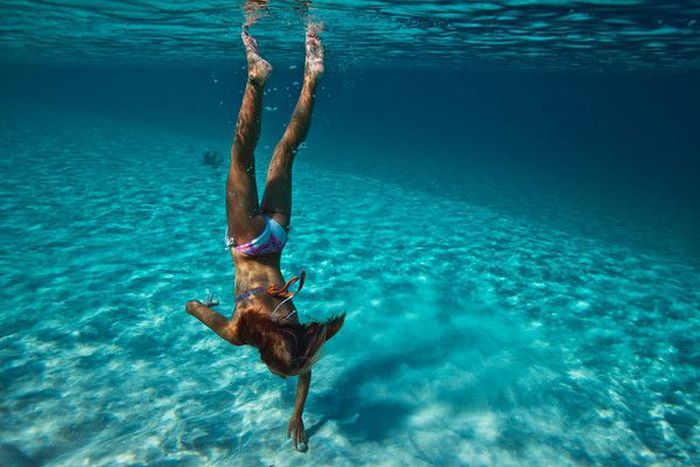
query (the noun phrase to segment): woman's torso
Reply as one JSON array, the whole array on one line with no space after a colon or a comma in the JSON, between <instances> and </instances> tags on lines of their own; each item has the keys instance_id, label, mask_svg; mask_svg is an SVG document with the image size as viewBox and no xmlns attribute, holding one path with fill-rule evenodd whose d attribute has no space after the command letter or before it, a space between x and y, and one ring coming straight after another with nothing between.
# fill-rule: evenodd
<instances>
[{"instance_id":1,"label":"woman's torso","mask_svg":"<svg viewBox=\"0 0 700 467\"><path fill-rule=\"evenodd\" d=\"M236 297L256 289L261 289L259 293L250 294L243 300L236 300L235 309L244 303L246 307L253 306L269 314L275 313L284 317L292 313L295 308L291 300L283 304L275 311L276 307L283 301L264 292L271 284L278 287L284 285L285 281L280 270L280 254L270 254L253 257L246 256L232 251L232 257L235 267L235 273L234 292ZM296 312L289 317L296 321Z\"/></svg>"}]
</instances>

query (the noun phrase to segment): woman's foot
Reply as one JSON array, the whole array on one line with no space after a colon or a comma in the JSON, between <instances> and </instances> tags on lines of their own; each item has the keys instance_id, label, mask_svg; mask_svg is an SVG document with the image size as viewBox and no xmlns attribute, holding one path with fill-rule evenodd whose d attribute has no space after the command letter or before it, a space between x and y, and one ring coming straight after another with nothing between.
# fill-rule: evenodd
<instances>
[{"instance_id":1,"label":"woman's foot","mask_svg":"<svg viewBox=\"0 0 700 467\"><path fill-rule=\"evenodd\" d=\"M241 37L246 50L246 54L248 65L248 80L251 84L258 85L263 85L271 72L272 68L270 64L260 56L257 43L253 37L245 30L241 33Z\"/></svg>"},{"instance_id":2,"label":"woman's foot","mask_svg":"<svg viewBox=\"0 0 700 467\"><path fill-rule=\"evenodd\" d=\"M322 25L317 23L310 23L307 28L306 39L306 49L305 72L305 76L311 78L319 78L324 72L324 65L323 61L324 55L324 50L318 33L320 33L322 29Z\"/></svg>"}]
</instances>

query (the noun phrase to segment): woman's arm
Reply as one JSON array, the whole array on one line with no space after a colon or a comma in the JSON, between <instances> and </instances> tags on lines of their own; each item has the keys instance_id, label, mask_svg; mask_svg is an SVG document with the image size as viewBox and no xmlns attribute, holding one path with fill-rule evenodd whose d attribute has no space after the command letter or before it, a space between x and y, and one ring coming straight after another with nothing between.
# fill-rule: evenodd
<instances>
[{"instance_id":1,"label":"woman's arm","mask_svg":"<svg viewBox=\"0 0 700 467\"><path fill-rule=\"evenodd\" d=\"M237 327L232 320L229 320L219 313L209 308L200 302L193 300L186 303L186 311L190 314L194 316L224 339L235 345L243 345L238 336Z\"/></svg>"},{"instance_id":2,"label":"woman's arm","mask_svg":"<svg viewBox=\"0 0 700 467\"><path fill-rule=\"evenodd\" d=\"M303 453L307 448L307 440L304 426L302 418L305 403L309 390L311 378L311 370L307 372L299 375L297 385L295 405L294 410L289 422L288 433L288 437L292 437L295 448Z\"/></svg>"}]
</instances>

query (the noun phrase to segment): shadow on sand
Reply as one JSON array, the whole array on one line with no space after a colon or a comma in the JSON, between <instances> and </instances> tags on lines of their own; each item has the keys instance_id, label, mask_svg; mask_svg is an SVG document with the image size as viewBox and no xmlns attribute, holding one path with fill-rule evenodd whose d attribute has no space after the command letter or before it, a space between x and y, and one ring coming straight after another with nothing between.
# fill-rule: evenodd
<instances>
[{"instance_id":1,"label":"shadow on sand","mask_svg":"<svg viewBox=\"0 0 700 467\"><path fill-rule=\"evenodd\" d=\"M419 344L409 348L393 349L382 354L381 350L371 358L363 361L344 372L335 384L336 389L314 396L314 405L317 411L326 415L321 420L307 428L307 434L310 438L329 421L334 420L338 422L338 426L350 439L366 441L381 441L389 437L394 430L400 429L416 405L393 401L383 401L368 397L362 390L363 386L369 383L392 379L396 373L404 369L409 365L412 370L436 365L448 358L451 349L463 341L464 336L460 332L450 331L432 341ZM395 391L404 391L406 388L396 387Z\"/></svg>"}]
</instances>

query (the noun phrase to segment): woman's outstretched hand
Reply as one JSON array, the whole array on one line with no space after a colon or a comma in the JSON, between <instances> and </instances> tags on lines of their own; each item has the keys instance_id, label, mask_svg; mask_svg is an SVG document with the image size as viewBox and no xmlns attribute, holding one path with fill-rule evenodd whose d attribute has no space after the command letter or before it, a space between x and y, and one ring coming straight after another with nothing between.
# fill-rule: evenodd
<instances>
[{"instance_id":1,"label":"woman's outstretched hand","mask_svg":"<svg viewBox=\"0 0 700 467\"><path fill-rule=\"evenodd\" d=\"M288 427L288 437L291 437L295 448L296 449L301 452L306 452L307 448L307 440L304 426L301 415L294 414L290 419Z\"/></svg>"},{"instance_id":2,"label":"woman's outstretched hand","mask_svg":"<svg viewBox=\"0 0 700 467\"><path fill-rule=\"evenodd\" d=\"M206 299L202 302L201 302L205 307L212 308L219 305L219 301L218 300L214 298L213 293L209 292Z\"/></svg>"}]
</instances>

